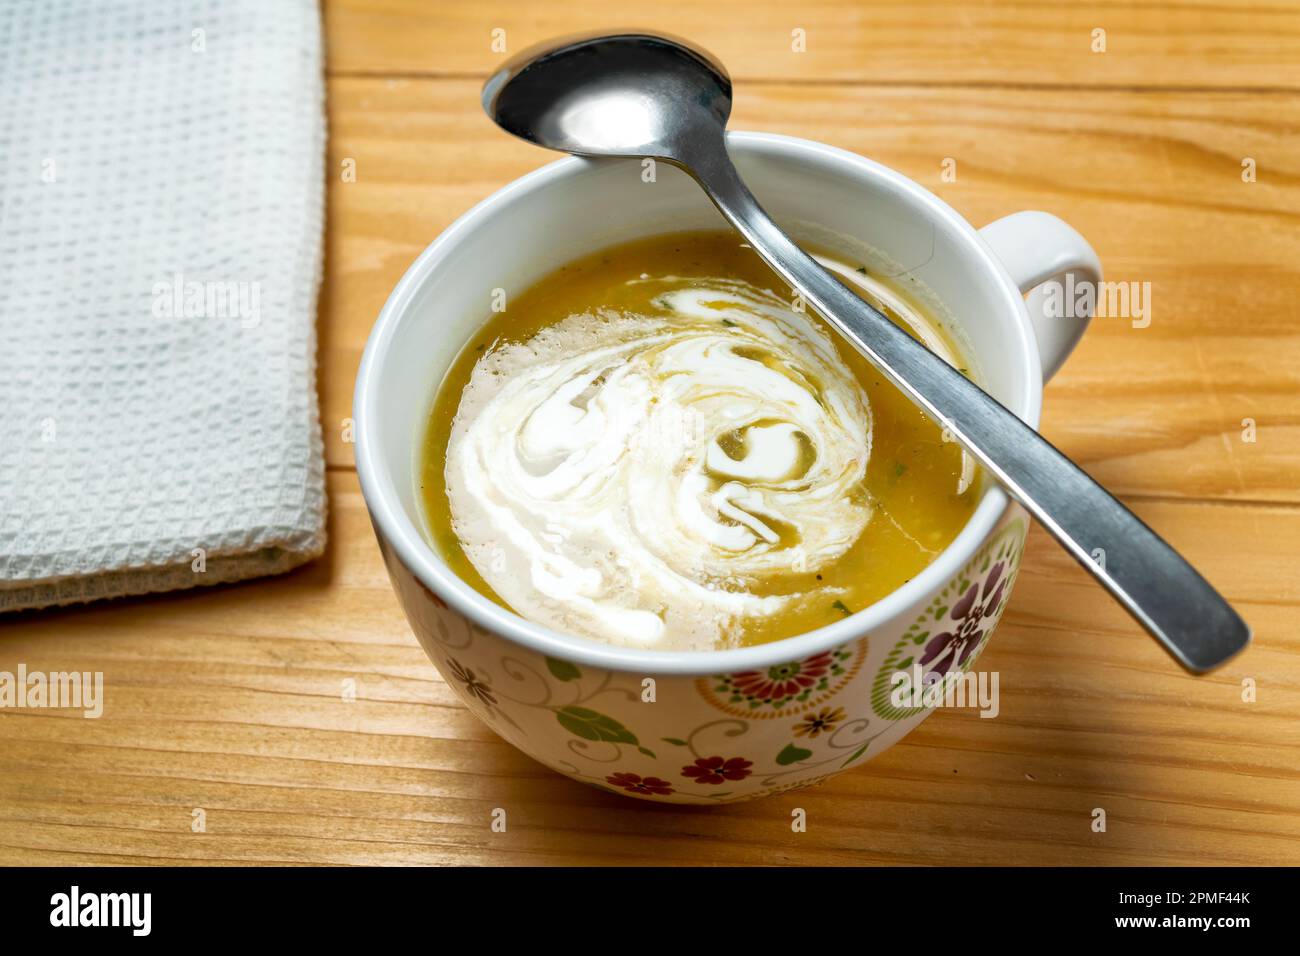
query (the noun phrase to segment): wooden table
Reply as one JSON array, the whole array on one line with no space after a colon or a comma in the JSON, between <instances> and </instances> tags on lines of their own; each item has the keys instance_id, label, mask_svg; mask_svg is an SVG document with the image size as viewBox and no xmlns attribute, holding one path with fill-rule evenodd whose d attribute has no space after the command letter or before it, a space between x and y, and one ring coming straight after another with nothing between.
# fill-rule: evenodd
<instances>
[{"instance_id":1,"label":"wooden table","mask_svg":"<svg viewBox=\"0 0 1300 956\"><path fill-rule=\"evenodd\" d=\"M633 14L594 0L561 3L326 0L330 142L326 281L320 305L320 392L329 466L330 548L321 561L278 579L22 616L0 625L0 668L103 670L109 702L99 721L53 711L0 711L0 863L756 863L1275 864L1300 862L1300 148L1300 12L1290 3L1239 7L1206 0L1094 3L807 2L656 0ZM1250 651L1208 678L1184 675L1040 531L1033 532L1011 609L980 666L1001 672L1002 716L945 710L876 761L813 789L732 807L700 809L642 805L559 778L502 742L455 701L415 642L390 591L364 510L344 429L358 360L373 319L407 264L453 218L508 181L554 157L497 133L478 108L479 83L502 57L491 45L498 27L510 52L557 33L632 22L689 36L719 54L738 82L733 128L777 131L831 143L879 159L932 189L978 225L1024 207L1056 212L1092 239L1111 279L1152 283L1152 324L1100 319L1047 392L1043 432L1185 551L1236 604L1258 632ZM493 808L509 808L509 831L491 832ZM807 833L791 832L792 808L807 810ZM1106 832L1092 830L1094 807L1107 810ZM956 160L956 182L940 179L944 158ZM356 701L339 693L353 679Z\"/></svg>"}]
</instances>

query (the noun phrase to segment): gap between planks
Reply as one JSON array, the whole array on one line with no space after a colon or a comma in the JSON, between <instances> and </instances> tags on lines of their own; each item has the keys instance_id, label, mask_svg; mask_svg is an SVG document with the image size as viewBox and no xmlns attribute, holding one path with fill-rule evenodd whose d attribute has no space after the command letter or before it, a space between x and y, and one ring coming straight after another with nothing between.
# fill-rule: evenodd
<instances>
[{"instance_id":1,"label":"gap between planks","mask_svg":"<svg viewBox=\"0 0 1300 956\"><path fill-rule=\"evenodd\" d=\"M972 89L1026 91L1058 91L1199 94L1209 93L1287 95L1300 92L1300 86L1280 85L1240 86L1171 84L1126 84L1027 82L981 80L957 81L929 80L887 80L783 78L779 77L748 77L733 82L747 86L772 86L870 88ZM326 70L326 79L410 80L415 81L484 81L492 74L469 71L412 71Z\"/></svg>"}]
</instances>

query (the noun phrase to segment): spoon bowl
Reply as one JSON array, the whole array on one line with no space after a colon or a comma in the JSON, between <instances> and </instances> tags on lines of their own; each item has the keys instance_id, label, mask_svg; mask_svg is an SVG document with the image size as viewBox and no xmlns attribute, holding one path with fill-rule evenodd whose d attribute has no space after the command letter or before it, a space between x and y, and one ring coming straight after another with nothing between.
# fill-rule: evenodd
<instances>
[{"instance_id":1,"label":"spoon bowl","mask_svg":"<svg viewBox=\"0 0 1300 956\"><path fill-rule=\"evenodd\" d=\"M660 35L629 33L616 35L575 36L526 50L505 64L483 87L483 104L487 113L499 126L518 137L544 147L585 156L641 156L678 162L688 160L681 147L719 136L730 115L732 85L725 68L705 52L678 39Z\"/></svg>"}]
</instances>

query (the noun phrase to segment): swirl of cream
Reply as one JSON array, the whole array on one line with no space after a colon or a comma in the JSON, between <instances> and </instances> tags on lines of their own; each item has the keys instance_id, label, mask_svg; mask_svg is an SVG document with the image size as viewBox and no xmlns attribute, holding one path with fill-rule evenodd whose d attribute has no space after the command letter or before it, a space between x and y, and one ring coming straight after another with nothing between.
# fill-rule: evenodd
<instances>
[{"instance_id":1,"label":"swirl of cream","mask_svg":"<svg viewBox=\"0 0 1300 956\"><path fill-rule=\"evenodd\" d=\"M771 615L812 593L782 593L779 579L790 574L810 575L848 550L871 518L870 506L858 493L870 452L871 418L864 395L825 330L775 296L733 279L645 279L662 286L644 314L605 312L573 315L522 342L502 345L479 359L463 394L448 446L446 477L454 531L480 574L517 612L539 623L613 643L683 649L709 649L734 643L747 618Z\"/></svg>"}]
</instances>

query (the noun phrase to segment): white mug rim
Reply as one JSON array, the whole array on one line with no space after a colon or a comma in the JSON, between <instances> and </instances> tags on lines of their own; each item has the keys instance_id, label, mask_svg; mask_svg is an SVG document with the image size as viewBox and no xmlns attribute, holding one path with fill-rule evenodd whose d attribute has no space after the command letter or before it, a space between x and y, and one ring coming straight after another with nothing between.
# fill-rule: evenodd
<instances>
[{"instance_id":1,"label":"white mug rim","mask_svg":"<svg viewBox=\"0 0 1300 956\"><path fill-rule=\"evenodd\" d=\"M367 340L356 382L353 413L357 426L355 460L363 497L377 530L407 570L451 608L475 624L542 655L620 672L693 676L753 670L808 657L855 640L883 626L934 593L961 570L997 526L1010 503L1005 491L990 483L970 519L952 542L914 578L873 604L836 623L800 635L760 645L708 651L665 651L618 646L560 632L527 620L485 598L453 573L405 512L383 456L369 436L381 434L375 421L381 364L398 326L418 291L447 253L487 215L533 191L541 190L566 177L579 175L595 161L567 156L520 177L476 204L436 237L406 271L386 301ZM736 148L784 155L795 160L830 161L848 178L873 179L903 193L962 242L962 253L978 260L995 277L1008 309L1015 313L1018 336L1002 345L1015 348L1017 363L1025 366L1018 415L1036 429L1041 411L1041 361L1021 292L978 231L949 205L912 180L872 160L829 145L779 134L731 131L727 141Z\"/></svg>"}]
</instances>

